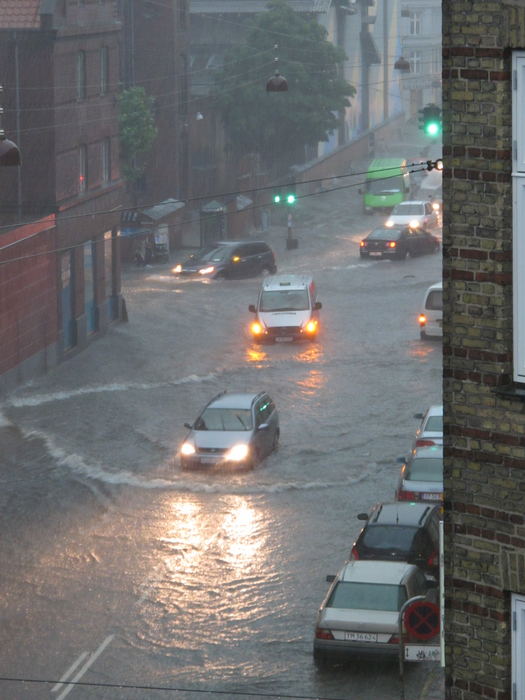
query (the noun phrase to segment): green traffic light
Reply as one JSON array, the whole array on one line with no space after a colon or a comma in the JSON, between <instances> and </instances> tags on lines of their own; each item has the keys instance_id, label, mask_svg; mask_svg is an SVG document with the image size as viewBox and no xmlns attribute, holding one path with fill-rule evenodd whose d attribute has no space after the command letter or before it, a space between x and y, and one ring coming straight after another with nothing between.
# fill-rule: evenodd
<instances>
[{"instance_id":1,"label":"green traffic light","mask_svg":"<svg viewBox=\"0 0 525 700\"><path fill-rule=\"evenodd\" d=\"M274 203L279 203L281 200L281 196L279 194L275 194L277 195L274 195Z\"/></svg>"},{"instance_id":2,"label":"green traffic light","mask_svg":"<svg viewBox=\"0 0 525 700\"><path fill-rule=\"evenodd\" d=\"M438 134L439 132L439 126L436 122L432 122L426 125L426 133L429 135L434 136Z\"/></svg>"},{"instance_id":3,"label":"green traffic light","mask_svg":"<svg viewBox=\"0 0 525 700\"><path fill-rule=\"evenodd\" d=\"M293 204L295 201L295 195L291 194L290 193L287 197L287 200L288 204Z\"/></svg>"}]
</instances>

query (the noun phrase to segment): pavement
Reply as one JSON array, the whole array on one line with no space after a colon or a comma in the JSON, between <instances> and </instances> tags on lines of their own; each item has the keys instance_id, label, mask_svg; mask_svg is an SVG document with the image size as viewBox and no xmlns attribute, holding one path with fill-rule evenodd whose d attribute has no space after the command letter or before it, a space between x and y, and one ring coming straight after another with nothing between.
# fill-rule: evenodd
<instances>
[{"instance_id":1,"label":"pavement","mask_svg":"<svg viewBox=\"0 0 525 700\"><path fill-rule=\"evenodd\" d=\"M445 669L436 663L436 668L431 671L421 693L420 700L444 700L445 696Z\"/></svg>"}]
</instances>

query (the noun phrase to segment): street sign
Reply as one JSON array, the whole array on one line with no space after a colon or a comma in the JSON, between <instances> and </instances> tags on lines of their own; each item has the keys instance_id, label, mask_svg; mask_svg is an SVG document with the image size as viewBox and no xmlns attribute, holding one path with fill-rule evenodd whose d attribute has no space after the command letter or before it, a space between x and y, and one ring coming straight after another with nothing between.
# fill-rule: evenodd
<instances>
[{"instance_id":1,"label":"street sign","mask_svg":"<svg viewBox=\"0 0 525 700\"><path fill-rule=\"evenodd\" d=\"M441 651L439 646L407 644L404 646L405 652L405 661L441 661Z\"/></svg>"},{"instance_id":2,"label":"street sign","mask_svg":"<svg viewBox=\"0 0 525 700\"><path fill-rule=\"evenodd\" d=\"M417 640L426 640L434 637L439 634L440 628L440 612L439 608L435 603L419 600L409 605L406 610L404 616L405 627L408 633Z\"/></svg>"}]
</instances>

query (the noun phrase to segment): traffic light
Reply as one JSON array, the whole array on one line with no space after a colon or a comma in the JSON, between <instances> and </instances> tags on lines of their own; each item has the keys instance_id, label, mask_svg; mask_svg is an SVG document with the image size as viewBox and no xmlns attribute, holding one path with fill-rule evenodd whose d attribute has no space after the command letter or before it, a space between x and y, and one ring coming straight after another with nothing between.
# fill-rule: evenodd
<instances>
[{"instance_id":1,"label":"traffic light","mask_svg":"<svg viewBox=\"0 0 525 700\"><path fill-rule=\"evenodd\" d=\"M292 204L295 203L295 193L293 192L289 192L286 196L286 201L288 204Z\"/></svg>"},{"instance_id":2,"label":"traffic light","mask_svg":"<svg viewBox=\"0 0 525 700\"><path fill-rule=\"evenodd\" d=\"M286 188L283 193L281 189L278 189L273 195L273 202L277 204L283 201L290 205L295 203L296 199L295 190L294 188Z\"/></svg>"},{"instance_id":3,"label":"traffic light","mask_svg":"<svg viewBox=\"0 0 525 700\"><path fill-rule=\"evenodd\" d=\"M274 193L273 198L274 203L280 203L282 200L282 198L280 190L279 190Z\"/></svg>"},{"instance_id":4,"label":"traffic light","mask_svg":"<svg viewBox=\"0 0 525 700\"><path fill-rule=\"evenodd\" d=\"M419 129L423 130L428 136L436 136L440 134L442 130L442 116L441 118L442 111L438 106L432 103L419 110L420 117L418 117L419 123Z\"/></svg>"}]
</instances>

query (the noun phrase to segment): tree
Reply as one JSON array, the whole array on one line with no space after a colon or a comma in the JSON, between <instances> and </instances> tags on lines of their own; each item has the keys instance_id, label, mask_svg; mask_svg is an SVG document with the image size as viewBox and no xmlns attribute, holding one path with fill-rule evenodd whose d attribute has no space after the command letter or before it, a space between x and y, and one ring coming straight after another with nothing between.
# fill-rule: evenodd
<instances>
[{"instance_id":1,"label":"tree","mask_svg":"<svg viewBox=\"0 0 525 700\"><path fill-rule=\"evenodd\" d=\"M145 166L143 157L150 149L157 135L157 131L151 111L154 104L153 96L147 97L143 87L133 87L120 93L118 100L119 108L119 147L121 170L122 176L133 188L143 175Z\"/></svg>"},{"instance_id":2,"label":"tree","mask_svg":"<svg viewBox=\"0 0 525 700\"><path fill-rule=\"evenodd\" d=\"M264 163L270 167L291 165L298 153L304 153L304 146L326 141L339 125L338 113L350 105L348 98L355 94L356 89L338 75L338 65L347 58L344 51L327 41L327 30L314 20L307 21L294 12L283 0L270 0L267 10L252 20L245 45L234 46L226 55L223 68L217 73L213 93L222 117L230 147L240 155L252 152L259 152ZM275 69L275 46L278 42L278 69L288 82L289 92L266 93L265 85Z\"/></svg>"}]
</instances>

